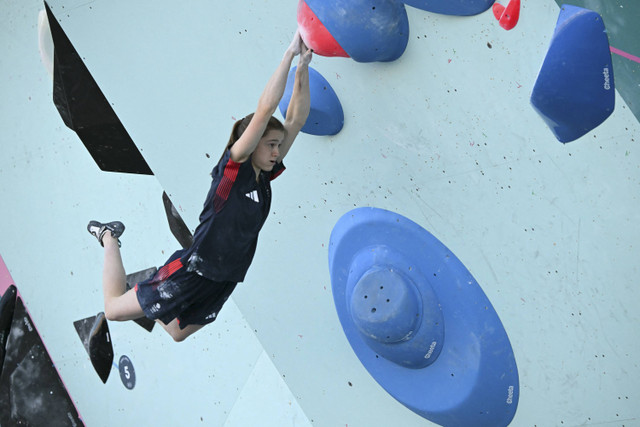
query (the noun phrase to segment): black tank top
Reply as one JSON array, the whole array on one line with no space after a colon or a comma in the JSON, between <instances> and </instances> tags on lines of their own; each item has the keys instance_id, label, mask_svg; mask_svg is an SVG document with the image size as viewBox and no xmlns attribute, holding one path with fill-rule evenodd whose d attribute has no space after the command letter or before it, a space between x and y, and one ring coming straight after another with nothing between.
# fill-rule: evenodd
<instances>
[{"instance_id":1,"label":"black tank top","mask_svg":"<svg viewBox=\"0 0 640 427\"><path fill-rule=\"evenodd\" d=\"M187 266L188 271L193 271L206 278L217 281L225 281L242 282L255 254L259 233L269 213L271 201L271 190L270 181L280 175L285 168L283 164L278 162L271 172L260 171L260 179L256 181L255 172L250 159L243 163L234 162L230 157L230 152L227 148L219 163L212 170L212 183L205 201L199 224L195 231L192 245L181 257L183 264Z\"/></svg>"}]
</instances>

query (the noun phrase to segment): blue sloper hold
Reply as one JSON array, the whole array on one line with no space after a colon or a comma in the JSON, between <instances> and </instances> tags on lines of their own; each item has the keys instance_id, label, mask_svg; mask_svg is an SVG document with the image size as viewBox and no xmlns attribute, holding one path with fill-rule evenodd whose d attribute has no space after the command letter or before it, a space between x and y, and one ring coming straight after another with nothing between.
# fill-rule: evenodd
<instances>
[{"instance_id":1,"label":"blue sloper hold","mask_svg":"<svg viewBox=\"0 0 640 427\"><path fill-rule=\"evenodd\" d=\"M435 13L450 15L467 16L480 14L490 8L496 0L401 0L407 5L427 11Z\"/></svg>"},{"instance_id":2,"label":"blue sloper hold","mask_svg":"<svg viewBox=\"0 0 640 427\"><path fill-rule=\"evenodd\" d=\"M347 213L339 219L332 232L329 247L329 266L335 306L345 334L358 358L377 382L397 400L422 417L444 426L500 427L508 425L515 415L519 399L519 378L514 354L507 334L495 310L477 282L451 251L431 234L417 224L398 214L377 208L358 208Z\"/></svg>"},{"instance_id":3,"label":"blue sloper hold","mask_svg":"<svg viewBox=\"0 0 640 427\"><path fill-rule=\"evenodd\" d=\"M348 55L357 62L385 62L397 60L404 52L408 43L409 31L408 17L403 3L397 0L305 0L309 7Z\"/></svg>"},{"instance_id":4,"label":"blue sloper hold","mask_svg":"<svg viewBox=\"0 0 640 427\"><path fill-rule=\"evenodd\" d=\"M309 67L310 100L311 104L310 112L306 122L301 131L308 134L324 136L325 135L335 135L342 129L344 122L344 113L340 102L334 90L325 78L313 68ZM294 85L295 75L297 67L293 67L289 73L284 94L279 104L282 115L286 118L286 113L292 94Z\"/></svg>"},{"instance_id":5,"label":"blue sloper hold","mask_svg":"<svg viewBox=\"0 0 640 427\"><path fill-rule=\"evenodd\" d=\"M544 120L560 142L567 143L584 135L605 121L614 112L615 102L615 92L612 62L607 33L601 16L594 11L574 6L562 5L554 33L546 56L540 70L531 95L531 104Z\"/></svg>"}]
</instances>

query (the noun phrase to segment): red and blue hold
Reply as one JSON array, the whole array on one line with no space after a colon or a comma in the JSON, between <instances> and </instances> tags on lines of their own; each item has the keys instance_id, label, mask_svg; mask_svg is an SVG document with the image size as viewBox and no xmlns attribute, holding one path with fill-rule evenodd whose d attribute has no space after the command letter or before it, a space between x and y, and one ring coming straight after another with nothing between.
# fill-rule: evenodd
<instances>
[{"instance_id":1,"label":"red and blue hold","mask_svg":"<svg viewBox=\"0 0 640 427\"><path fill-rule=\"evenodd\" d=\"M358 62L387 62L396 60L403 54L408 43L409 31L408 17L403 3L395 0L300 0L297 13L298 26L303 40L315 53L324 56L348 57Z\"/></svg>"}]
</instances>

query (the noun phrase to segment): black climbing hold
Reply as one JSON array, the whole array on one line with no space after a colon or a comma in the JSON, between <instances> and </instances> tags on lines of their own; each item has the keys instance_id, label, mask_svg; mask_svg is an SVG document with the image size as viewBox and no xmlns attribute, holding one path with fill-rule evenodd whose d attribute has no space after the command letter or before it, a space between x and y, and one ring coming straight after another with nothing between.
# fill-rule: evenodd
<instances>
[{"instance_id":1,"label":"black climbing hold","mask_svg":"<svg viewBox=\"0 0 640 427\"><path fill-rule=\"evenodd\" d=\"M0 378L2 373L2 368L5 357L7 344L14 314L17 295L17 289L14 285L10 285L0 299Z\"/></svg>"},{"instance_id":2,"label":"black climbing hold","mask_svg":"<svg viewBox=\"0 0 640 427\"><path fill-rule=\"evenodd\" d=\"M193 237L187 226L172 203L165 191L164 191L162 197L165 211L171 232L178 241L181 246L186 249L192 245Z\"/></svg>"},{"instance_id":3,"label":"black climbing hold","mask_svg":"<svg viewBox=\"0 0 640 427\"><path fill-rule=\"evenodd\" d=\"M106 383L112 367L114 354L106 317L102 311L96 315L83 319L74 322L74 326L89 356L93 366L101 380Z\"/></svg>"}]
</instances>

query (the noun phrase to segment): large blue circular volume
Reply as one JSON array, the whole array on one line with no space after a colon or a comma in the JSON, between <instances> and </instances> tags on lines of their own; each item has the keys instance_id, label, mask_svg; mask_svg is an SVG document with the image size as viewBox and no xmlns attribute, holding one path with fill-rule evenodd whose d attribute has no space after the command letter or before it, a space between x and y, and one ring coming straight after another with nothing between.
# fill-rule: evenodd
<instances>
[{"instance_id":1,"label":"large blue circular volume","mask_svg":"<svg viewBox=\"0 0 640 427\"><path fill-rule=\"evenodd\" d=\"M515 416L519 395L519 382L516 362L508 337L496 312L479 285L460 261L436 238L417 224L398 214L377 208L359 208L346 213L336 224L330 238L329 263L334 301L344 332L358 358L379 384L396 399L416 413L438 424L449 426L507 426Z\"/></svg>"}]
</instances>

